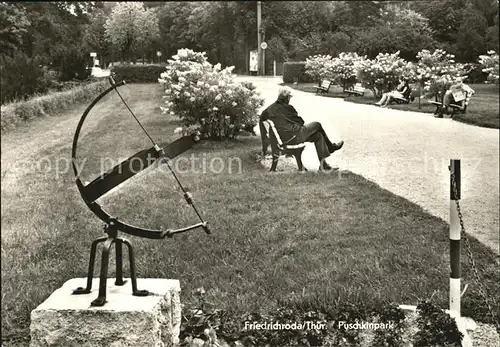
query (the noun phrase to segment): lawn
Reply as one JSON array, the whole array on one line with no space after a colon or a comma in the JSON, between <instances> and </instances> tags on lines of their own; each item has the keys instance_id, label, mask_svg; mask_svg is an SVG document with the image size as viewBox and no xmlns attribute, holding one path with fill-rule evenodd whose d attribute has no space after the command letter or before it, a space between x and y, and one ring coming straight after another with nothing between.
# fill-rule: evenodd
<instances>
[{"instance_id":1,"label":"lawn","mask_svg":"<svg viewBox=\"0 0 500 347\"><path fill-rule=\"evenodd\" d=\"M489 128L500 128L500 122L499 91L497 86L489 84L473 84L469 85L477 92L472 97L467 110L466 114L457 114L453 119L461 122ZM346 101L365 104L373 104L379 100L373 97L373 93L367 90L364 96L353 96L347 97L346 93L343 93L342 88L337 85L332 85L328 94L321 94L324 96L342 98ZM420 108L417 99L412 103L402 105L392 104L387 107L406 111L411 111L429 113L434 113L435 109L434 105L428 103L426 99L422 98ZM296 88L300 90L315 93L317 84L313 83L300 83ZM284 85L293 86L293 84L289 83Z\"/></svg>"},{"instance_id":2,"label":"lawn","mask_svg":"<svg viewBox=\"0 0 500 347\"><path fill-rule=\"evenodd\" d=\"M182 289L182 300L186 309L195 302L194 290L203 286L210 302L237 317L252 311L272 311L279 307L329 311L340 303L351 302L361 308L372 309L387 303L415 304L421 299L432 297L443 307L448 307L449 244L447 223L428 214L416 205L383 189L360 176L347 172L331 175L312 172L268 173L252 156L260 147L259 138L249 136L230 143L202 143L182 156L190 161L172 162L179 171L179 178L191 191L198 208L211 225L212 236L199 231L160 241L130 238L135 246L138 277L179 278ZM85 206L76 189L72 170L59 173L35 166L2 177L2 346L27 345L30 312L68 279L86 276L90 243L102 234L102 224ZM110 193L100 201L107 210L131 223L153 228L174 228L197 222L195 214L186 204L173 178L163 166L134 178L116 191ZM113 93L100 102L90 115L95 124L82 134L78 156L87 159L84 169L87 178L100 172L101 157L122 158L151 145L138 126ZM125 99L153 136L159 143L175 140L174 129L180 124L178 120L160 115L161 89L156 85L127 85L121 89ZM55 123L73 115L68 112L55 119L39 119L2 137L2 155L12 154L21 135L31 143L31 157L54 163L69 159L72 138L63 136L47 139L38 127L42 121ZM472 238L472 249L480 276L497 313L500 307L493 299L500 296L496 255ZM473 281L469 265L466 260L463 265L464 283L471 283L462 303L462 313L481 321L489 321L486 308ZM225 166L215 166L215 158L221 159ZM11 155L13 168L18 156ZM217 173L210 172L211 164Z\"/></svg>"}]
</instances>

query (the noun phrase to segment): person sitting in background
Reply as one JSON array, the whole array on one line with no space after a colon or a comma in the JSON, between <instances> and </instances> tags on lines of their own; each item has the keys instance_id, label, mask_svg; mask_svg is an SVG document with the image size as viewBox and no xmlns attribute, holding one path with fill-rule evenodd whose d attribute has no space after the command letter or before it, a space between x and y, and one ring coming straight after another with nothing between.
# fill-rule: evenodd
<instances>
[{"instance_id":1,"label":"person sitting in background","mask_svg":"<svg viewBox=\"0 0 500 347\"><path fill-rule=\"evenodd\" d=\"M449 108L450 104L455 104L460 105L460 110L463 111L466 106L466 102L468 98L476 92L473 89L467 85L463 83L463 78L459 76L455 81L445 93L443 97L442 104L441 108L436 112L438 113L434 116L438 118L443 118L443 114L449 113Z\"/></svg>"},{"instance_id":2,"label":"person sitting in background","mask_svg":"<svg viewBox=\"0 0 500 347\"><path fill-rule=\"evenodd\" d=\"M305 124L304 120L299 116L295 108L289 104L292 94L292 89L289 87L282 87L279 91L277 100L263 111L260 117L260 122L270 119L273 122L279 134L284 140L284 142L292 143L314 142L318 158L320 162L320 171L326 171L333 169L325 160L332 153L343 147L344 141L340 141L338 144L332 143L319 122L313 122Z\"/></svg>"},{"instance_id":3,"label":"person sitting in background","mask_svg":"<svg viewBox=\"0 0 500 347\"><path fill-rule=\"evenodd\" d=\"M408 92L410 91L410 87L407 80L403 78L401 78L400 77L398 87L397 85L396 90L386 93L383 94L382 97L375 105L382 107L386 107L392 100L394 98L407 98L408 96Z\"/></svg>"}]
</instances>

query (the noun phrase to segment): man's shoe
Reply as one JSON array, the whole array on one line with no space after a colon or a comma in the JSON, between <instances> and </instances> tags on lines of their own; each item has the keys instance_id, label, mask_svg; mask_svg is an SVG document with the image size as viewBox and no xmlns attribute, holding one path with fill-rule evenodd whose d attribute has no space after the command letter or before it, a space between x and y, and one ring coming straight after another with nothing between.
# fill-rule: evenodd
<instances>
[{"instance_id":1,"label":"man's shoe","mask_svg":"<svg viewBox=\"0 0 500 347\"><path fill-rule=\"evenodd\" d=\"M331 149L330 153L332 153L336 151L341 149L343 147L344 143L344 141L341 141L337 144L333 144L332 148Z\"/></svg>"}]
</instances>

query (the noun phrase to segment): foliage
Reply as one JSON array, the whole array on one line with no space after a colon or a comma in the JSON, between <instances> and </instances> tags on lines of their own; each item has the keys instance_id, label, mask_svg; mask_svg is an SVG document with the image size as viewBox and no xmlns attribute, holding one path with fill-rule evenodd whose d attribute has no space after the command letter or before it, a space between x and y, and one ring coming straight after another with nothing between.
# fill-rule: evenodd
<instances>
[{"instance_id":1,"label":"foliage","mask_svg":"<svg viewBox=\"0 0 500 347\"><path fill-rule=\"evenodd\" d=\"M81 80L85 80L90 76L91 72L91 68L88 63L88 59L86 54L82 50L77 48L71 45L69 48L61 50L58 57L54 58L59 62L59 79L62 81L67 81L75 79Z\"/></svg>"},{"instance_id":2,"label":"foliage","mask_svg":"<svg viewBox=\"0 0 500 347\"><path fill-rule=\"evenodd\" d=\"M435 304L429 301L423 301L417 307L419 314L417 321L419 330L414 339L414 347L461 346L461 341L463 334L458 329L455 320L442 310Z\"/></svg>"},{"instance_id":3,"label":"foliage","mask_svg":"<svg viewBox=\"0 0 500 347\"><path fill-rule=\"evenodd\" d=\"M472 8L468 8L464 17L463 21L459 27L456 37L456 51L460 56L461 60L465 62L471 62L476 61L481 53L486 51L486 33L488 26L486 19L480 12Z\"/></svg>"},{"instance_id":4,"label":"foliage","mask_svg":"<svg viewBox=\"0 0 500 347\"><path fill-rule=\"evenodd\" d=\"M333 58L329 55L324 56L320 55L309 57L306 61L306 74L310 76L319 83L323 80L330 80L340 85L344 90L350 87L356 82L357 68L357 63L361 60L367 57L361 57L356 53L347 53L341 52L338 57Z\"/></svg>"},{"instance_id":5,"label":"foliage","mask_svg":"<svg viewBox=\"0 0 500 347\"><path fill-rule=\"evenodd\" d=\"M89 19L90 23L86 25L84 34L83 38L83 42L84 46L88 52L96 52L99 59L101 66L105 66L107 61L110 57L110 48L107 42L105 27L107 17L103 10L98 9L91 14Z\"/></svg>"},{"instance_id":6,"label":"foliage","mask_svg":"<svg viewBox=\"0 0 500 347\"><path fill-rule=\"evenodd\" d=\"M114 64L111 69L111 70L115 77L118 81L124 80L128 83L158 83L158 77L161 73L165 71L165 67L162 65L154 65L132 64L122 63L124 64Z\"/></svg>"},{"instance_id":7,"label":"foliage","mask_svg":"<svg viewBox=\"0 0 500 347\"><path fill-rule=\"evenodd\" d=\"M306 59L305 69L305 73L310 76L311 76L314 81L320 84L323 79L327 79L329 80L333 79L333 76L330 76L328 67L331 65L332 59L331 55L315 55Z\"/></svg>"},{"instance_id":8,"label":"foliage","mask_svg":"<svg viewBox=\"0 0 500 347\"><path fill-rule=\"evenodd\" d=\"M135 50L139 50L143 53L148 44L159 35L158 21L154 10L150 9L145 10L142 2L119 2L113 9L110 17L106 20L105 27L106 36L111 43L115 46L117 50L121 53L122 57L130 61Z\"/></svg>"},{"instance_id":9,"label":"foliage","mask_svg":"<svg viewBox=\"0 0 500 347\"><path fill-rule=\"evenodd\" d=\"M345 53L343 52L339 54L339 56L334 58L331 63L328 69L330 74L333 76L333 80L338 84L345 90L355 84L358 68L358 64L364 60L367 56L360 56L356 53Z\"/></svg>"},{"instance_id":10,"label":"foliage","mask_svg":"<svg viewBox=\"0 0 500 347\"><path fill-rule=\"evenodd\" d=\"M425 95L428 97L435 97L439 95L444 95L444 92L450 87L457 77L464 77L467 72L465 64L455 62L455 56L437 48L432 54L429 50L423 50L417 54L418 61L416 71L418 78L425 87L424 88Z\"/></svg>"},{"instance_id":11,"label":"foliage","mask_svg":"<svg viewBox=\"0 0 500 347\"><path fill-rule=\"evenodd\" d=\"M423 49L435 47L435 42L432 36L432 32L425 17L414 11L406 9L402 10L398 9L394 10L392 9L383 13L378 21L377 25L369 27L359 30L356 34L356 48L358 53L365 54L371 58L375 57L378 53L391 53L399 50L401 57L407 60L414 61L417 53Z\"/></svg>"},{"instance_id":12,"label":"foliage","mask_svg":"<svg viewBox=\"0 0 500 347\"><path fill-rule=\"evenodd\" d=\"M12 57L5 57L0 59L1 78L0 82L1 100L1 104L16 99L23 99L37 93L43 93L47 91L50 85L50 80L47 75L45 70L40 65L40 58L31 59L21 52L17 51Z\"/></svg>"},{"instance_id":13,"label":"foliage","mask_svg":"<svg viewBox=\"0 0 500 347\"><path fill-rule=\"evenodd\" d=\"M197 128L200 132L202 137L216 140L233 139L249 124L257 124L258 120L257 112L263 104L263 100L259 95L252 84L243 82L236 82L232 73L233 67L222 69L220 64L212 65L206 59L205 52L201 53L186 49L182 49L168 61L167 71L161 75L160 82L165 84L166 102L166 107L162 107L163 113L177 116L181 118L184 126Z\"/></svg>"},{"instance_id":14,"label":"foliage","mask_svg":"<svg viewBox=\"0 0 500 347\"><path fill-rule=\"evenodd\" d=\"M494 51L489 51L487 55L479 55L479 62L483 68L482 71L488 73L488 79L491 83L495 83L499 87L499 54Z\"/></svg>"},{"instance_id":15,"label":"foliage","mask_svg":"<svg viewBox=\"0 0 500 347\"><path fill-rule=\"evenodd\" d=\"M23 7L16 4L10 4L3 2L0 5L0 57L7 55L12 56L13 53L19 49L22 44L22 38L30 24Z\"/></svg>"},{"instance_id":16,"label":"foliage","mask_svg":"<svg viewBox=\"0 0 500 347\"><path fill-rule=\"evenodd\" d=\"M372 91L375 97L380 97L383 93L394 89L397 85L400 78L405 78L412 81L415 77L415 69L413 64L399 57L399 51L392 54L385 53L380 53L372 60L369 59L359 60L357 64L357 78L364 86Z\"/></svg>"},{"instance_id":17,"label":"foliage","mask_svg":"<svg viewBox=\"0 0 500 347\"><path fill-rule=\"evenodd\" d=\"M60 92L37 96L27 100L10 103L1 106L1 126L2 132L20 122L38 117L53 115L70 107L76 104L93 99L101 92L107 88L108 84L104 81L100 81L76 87L72 89Z\"/></svg>"},{"instance_id":18,"label":"foliage","mask_svg":"<svg viewBox=\"0 0 500 347\"><path fill-rule=\"evenodd\" d=\"M379 315L378 320L381 322L392 322L394 325L394 327L390 329L377 329L375 333L374 342L373 340L374 345L382 347L402 347L404 342L403 343L402 336L403 332L407 327L405 320L405 314L399 307L394 305L390 305L383 310Z\"/></svg>"},{"instance_id":19,"label":"foliage","mask_svg":"<svg viewBox=\"0 0 500 347\"><path fill-rule=\"evenodd\" d=\"M311 76L306 74L306 62L285 62L283 65L283 79L284 83L303 82L309 82L316 81Z\"/></svg>"}]
</instances>

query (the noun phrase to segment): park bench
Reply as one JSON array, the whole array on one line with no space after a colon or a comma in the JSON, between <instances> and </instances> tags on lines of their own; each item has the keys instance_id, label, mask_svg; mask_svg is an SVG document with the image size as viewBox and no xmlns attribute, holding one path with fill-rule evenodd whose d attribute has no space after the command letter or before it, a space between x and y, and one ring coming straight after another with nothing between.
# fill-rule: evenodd
<instances>
[{"instance_id":1,"label":"park bench","mask_svg":"<svg viewBox=\"0 0 500 347\"><path fill-rule=\"evenodd\" d=\"M435 96L435 101L429 100L428 102L436 106L436 110L434 112L435 115L441 115L445 112L449 114L451 119L458 113L466 113L467 108L471 98L474 92L471 88L469 91L460 91L453 93L454 103L449 104L449 109L443 111L443 98L440 94Z\"/></svg>"},{"instance_id":2,"label":"park bench","mask_svg":"<svg viewBox=\"0 0 500 347\"><path fill-rule=\"evenodd\" d=\"M315 86L316 90L316 94L319 93L328 93L331 85L333 83L329 80L323 80L320 86Z\"/></svg>"},{"instance_id":3,"label":"park bench","mask_svg":"<svg viewBox=\"0 0 500 347\"><path fill-rule=\"evenodd\" d=\"M400 97L393 97L391 101L393 101L397 104L408 104L414 101L415 97L412 94L412 89L413 88L409 87L407 92L402 95L404 96Z\"/></svg>"},{"instance_id":4,"label":"park bench","mask_svg":"<svg viewBox=\"0 0 500 347\"><path fill-rule=\"evenodd\" d=\"M272 120L265 120L259 122L262 144L262 156L265 157L269 144L271 145L272 157L272 163L270 171L272 172L276 171L277 164L281 153L295 157L299 171L308 171L304 167L302 161L301 156L306 144L304 143L298 143L294 142L295 136L285 142L283 142Z\"/></svg>"},{"instance_id":5,"label":"park bench","mask_svg":"<svg viewBox=\"0 0 500 347\"><path fill-rule=\"evenodd\" d=\"M361 83L356 83L355 85L348 89L344 90L345 93L348 93L348 97L350 97L352 95L359 96L363 96L365 92L365 88L363 87L362 87Z\"/></svg>"}]
</instances>

